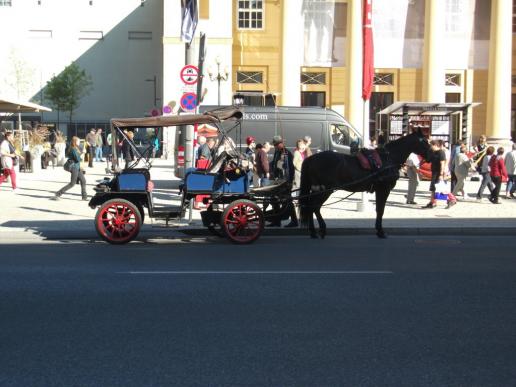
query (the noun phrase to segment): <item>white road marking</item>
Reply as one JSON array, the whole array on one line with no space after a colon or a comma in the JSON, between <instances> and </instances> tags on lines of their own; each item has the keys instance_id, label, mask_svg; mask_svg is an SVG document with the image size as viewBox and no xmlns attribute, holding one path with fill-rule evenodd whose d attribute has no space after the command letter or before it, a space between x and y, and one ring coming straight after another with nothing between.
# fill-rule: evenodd
<instances>
[{"instance_id":1,"label":"white road marking","mask_svg":"<svg viewBox=\"0 0 516 387\"><path fill-rule=\"evenodd\" d=\"M317 275L346 274L350 275L353 274L376 275L395 274L391 271L130 271L126 272L119 272L116 274L145 275L308 275Z\"/></svg>"}]
</instances>

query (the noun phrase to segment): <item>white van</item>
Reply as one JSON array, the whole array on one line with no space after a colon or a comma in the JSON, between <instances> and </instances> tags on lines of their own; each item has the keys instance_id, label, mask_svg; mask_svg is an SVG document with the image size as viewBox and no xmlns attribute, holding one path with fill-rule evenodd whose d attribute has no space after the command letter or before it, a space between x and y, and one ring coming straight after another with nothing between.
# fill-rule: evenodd
<instances>
[{"instance_id":1,"label":"white van","mask_svg":"<svg viewBox=\"0 0 516 387\"><path fill-rule=\"evenodd\" d=\"M241 133L236 129L231 130L226 123L227 133L243 151L246 146L246 137L251 136L255 137L257 143L271 142L275 135L282 136L288 149L293 149L297 140L306 136L310 136L312 140L311 148L313 153L328 150L346 154L350 154L354 148L358 149L363 145L362 136L341 115L331 109L316 107L282 107L266 106L262 107L244 106L239 109L244 113L241 123ZM175 174L179 177L184 177L184 154L186 141L185 128L177 127L176 138ZM218 108L215 106L200 106L200 112L212 110Z\"/></svg>"}]
</instances>

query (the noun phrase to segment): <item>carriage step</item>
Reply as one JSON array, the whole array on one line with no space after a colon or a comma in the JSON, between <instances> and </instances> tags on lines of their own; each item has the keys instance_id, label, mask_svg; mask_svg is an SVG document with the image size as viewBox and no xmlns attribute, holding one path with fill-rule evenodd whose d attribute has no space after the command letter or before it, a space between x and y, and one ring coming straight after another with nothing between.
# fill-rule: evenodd
<instances>
[{"instance_id":1,"label":"carriage step","mask_svg":"<svg viewBox=\"0 0 516 387\"><path fill-rule=\"evenodd\" d=\"M180 219L181 217L181 207L171 206L170 207L166 206L160 207L162 206L158 207L154 207L152 217L158 219L167 219L165 220Z\"/></svg>"}]
</instances>

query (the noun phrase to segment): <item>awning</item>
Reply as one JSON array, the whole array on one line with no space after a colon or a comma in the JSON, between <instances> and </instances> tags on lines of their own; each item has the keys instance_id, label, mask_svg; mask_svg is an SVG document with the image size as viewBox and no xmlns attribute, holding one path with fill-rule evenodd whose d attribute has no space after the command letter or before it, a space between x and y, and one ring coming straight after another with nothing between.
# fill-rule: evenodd
<instances>
[{"instance_id":1,"label":"awning","mask_svg":"<svg viewBox=\"0 0 516 387\"><path fill-rule=\"evenodd\" d=\"M409 116L434 115L449 115L466 109L470 107L475 107L480 105L480 103L438 103L416 102L396 102L377 113L382 114L401 115L405 112L407 112Z\"/></svg>"},{"instance_id":2,"label":"awning","mask_svg":"<svg viewBox=\"0 0 516 387\"><path fill-rule=\"evenodd\" d=\"M0 113L25 113L44 112L48 112L52 111L50 108L33 103L29 102L22 102L1 98L0 99Z\"/></svg>"}]
</instances>

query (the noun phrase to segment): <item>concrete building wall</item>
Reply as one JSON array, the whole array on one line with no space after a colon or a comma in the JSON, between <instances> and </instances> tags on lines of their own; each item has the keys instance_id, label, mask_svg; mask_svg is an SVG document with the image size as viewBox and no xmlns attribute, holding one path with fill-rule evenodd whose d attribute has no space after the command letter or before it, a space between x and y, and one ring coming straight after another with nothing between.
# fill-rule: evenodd
<instances>
[{"instance_id":1,"label":"concrete building wall","mask_svg":"<svg viewBox=\"0 0 516 387\"><path fill-rule=\"evenodd\" d=\"M157 96L161 96L163 64L162 47L163 23L163 0L113 0L109 1L93 0L41 0L39 4L35 1L13 1L11 7L0 7L0 24L1 48L5 55L0 56L0 73L4 75L0 80L0 94L24 99L33 98L44 105L48 103L41 91L51 76L59 74L70 62L75 62L91 76L93 81L93 91L81 101L81 105L74 114L75 120L102 121L115 117L140 116L149 113L154 104L154 82L145 81L156 76ZM13 85L12 76L16 64L26 70L22 89ZM56 119L56 113L47 113L44 120Z\"/></svg>"}]
</instances>

